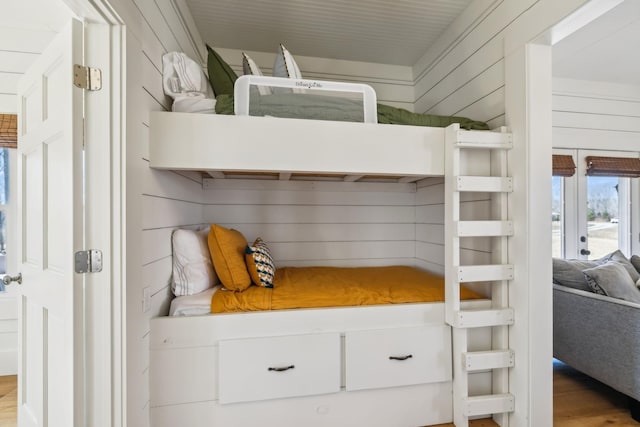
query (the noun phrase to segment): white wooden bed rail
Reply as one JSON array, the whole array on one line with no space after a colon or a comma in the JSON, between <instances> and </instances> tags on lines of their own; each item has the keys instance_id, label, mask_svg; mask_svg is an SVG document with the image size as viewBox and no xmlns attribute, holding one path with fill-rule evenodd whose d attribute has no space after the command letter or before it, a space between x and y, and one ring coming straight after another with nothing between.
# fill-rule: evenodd
<instances>
[{"instance_id":1,"label":"white wooden bed rail","mask_svg":"<svg viewBox=\"0 0 640 427\"><path fill-rule=\"evenodd\" d=\"M411 177L413 181L424 177L444 175L444 128L343 122L282 118L215 115L165 112L152 112L150 122L150 166L159 169L204 171L213 176L224 176L224 172L264 172L330 174L356 176L365 175Z\"/></svg>"}]
</instances>

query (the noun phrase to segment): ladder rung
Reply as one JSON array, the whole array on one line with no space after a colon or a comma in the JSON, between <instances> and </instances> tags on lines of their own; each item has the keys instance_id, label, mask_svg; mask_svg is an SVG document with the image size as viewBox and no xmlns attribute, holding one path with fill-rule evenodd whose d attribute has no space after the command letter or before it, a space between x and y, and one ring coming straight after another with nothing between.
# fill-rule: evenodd
<instances>
[{"instance_id":1,"label":"ladder rung","mask_svg":"<svg viewBox=\"0 0 640 427\"><path fill-rule=\"evenodd\" d=\"M468 417L480 415L498 414L502 413L513 412L515 407L515 397L511 394L497 394L495 395L490 395L467 397L464 401L463 409L464 411L464 415Z\"/></svg>"},{"instance_id":2,"label":"ladder rung","mask_svg":"<svg viewBox=\"0 0 640 427\"><path fill-rule=\"evenodd\" d=\"M455 311L453 317L449 321L450 325L457 328L470 328L495 326L512 325L514 322L514 309L510 308L487 310L465 310Z\"/></svg>"},{"instance_id":3,"label":"ladder rung","mask_svg":"<svg viewBox=\"0 0 640 427\"><path fill-rule=\"evenodd\" d=\"M495 369L514 367L514 351L509 349L506 350L501 350L483 351L463 353L463 366L467 372L472 372Z\"/></svg>"},{"instance_id":4,"label":"ladder rung","mask_svg":"<svg viewBox=\"0 0 640 427\"><path fill-rule=\"evenodd\" d=\"M513 146L513 138L511 133L475 131L471 131L459 130L457 133L456 146L460 147L477 148L483 148L492 149L496 148L501 149L511 149Z\"/></svg>"},{"instance_id":5,"label":"ladder rung","mask_svg":"<svg viewBox=\"0 0 640 427\"><path fill-rule=\"evenodd\" d=\"M455 190L459 192L513 192L513 181L511 177L493 177L471 176L457 176L456 178L457 186Z\"/></svg>"},{"instance_id":6,"label":"ladder rung","mask_svg":"<svg viewBox=\"0 0 640 427\"><path fill-rule=\"evenodd\" d=\"M457 283L487 281L495 281L512 280L514 276L513 269L513 265L509 264L504 265L484 265L462 266L455 267Z\"/></svg>"},{"instance_id":7,"label":"ladder rung","mask_svg":"<svg viewBox=\"0 0 640 427\"><path fill-rule=\"evenodd\" d=\"M458 221L457 224L456 231L457 237L482 237L505 236L513 236L513 221Z\"/></svg>"}]
</instances>

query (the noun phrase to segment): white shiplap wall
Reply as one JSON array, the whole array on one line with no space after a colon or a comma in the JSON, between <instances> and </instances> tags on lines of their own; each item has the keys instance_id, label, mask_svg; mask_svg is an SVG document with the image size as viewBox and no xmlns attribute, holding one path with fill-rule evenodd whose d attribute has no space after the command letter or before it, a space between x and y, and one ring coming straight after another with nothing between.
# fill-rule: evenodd
<instances>
[{"instance_id":1,"label":"white shiplap wall","mask_svg":"<svg viewBox=\"0 0 640 427\"><path fill-rule=\"evenodd\" d=\"M417 183L416 202L416 266L445 275L444 256L445 251L444 230L444 178L427 178ZM487 193L463 193L460 198L461 220L491 220L491 196ZM461 243L461 261L463 265L482 264L489 264L491 256L491 238L462 238ZM478 152L470 154L463 152L461 167L466 175L487 175L490 167L490 158L487 152ZM488 294L488 290L481 287L476 287L477 291Z\"/></svg>"},{"instance_id":2,"label":"white shiplap wall","mask_svg":"<svg viewBox=\"0 0 640 427\"><path fill-rule=\"evenodd\" d=\"M332 59L295 55L295 60L299 67L304 78L370 84L376 92L378 102L385 104L407 109L413 112L413 100L414 96L412 71L411 67L405 66ZM238 75L242 75L242 50L218 48L213 46L216 51L232 68ZM275 57L275 53L254 52L248 51L247 53L256 63L264 75L271 75Z\"/></svg>"},{"instance_id":3,"label":"white shiplap wall","mask_svg":"<svg viewBox=\"0 0 640 427\"><path fill-rule=\"evenodd\" d=\"M171 254L170 235L174 228L199 224L202 219L202 185L200 176L179 175L173 172L151 170L148 166L149 136L149 111L161 111L170 109L170 99L164 96L161 75L162 55L169 51L184 51L196 58L197 45L183 30L183 20L167 1L131 0L116 0L111 2L127 27L126 41L127 83L126 109L127 113L125 174L124 205L126 210L124 251L126 258L126 358L127 426L149 426L149 345L148 338L150 317L167 314L170 297ZM150 293L149 307L142 305L145 292Z\"/></svg>"},{"instance_id":4,"label":"white shiplap wall","mask_svg":"<svg viewBox=\"0 0 640 427\"><path fill-rule=\"evenodd\" d=\"M556 78L553 82L553 147L556 148L640 151L640 86L631 86L610 82L586 81Z\"/></svg>"},{"instance_id":5,"label":"white shiplap wall","mask_svg":"<svg viewBox=\"0 0 640 427\"><path fill-rule=\"evenodd\" d=\"M388 265L392 264L415 265L415 184L348 183L295 181L288 182L272 181L206 180L204 215L205 221L239 229L251 243L256 237L262 237L268 244L278 266L301 266L320 265L353 266Z\"/></svg>"},{"instance_id":6,"label":"white shiplap wall","mask_svg":"<svg viewBox=\"0 0 640 427\"><path fill-rule=\"evenodd\" d=\"M7 24L0 24L0 113L11 114L17 114L17 85L19 79L56 34L54 31L38 30L3 26Z\"/></svg>"},{"instance_id":7,"label":"white shiplap wall","mask_svg":"<svg viewBox=\"0 0 640 427\"><path fill-rule=\"evenodd\" d=\"M494 0L477 0L459 17L413 67L415 82L415 111L434 114L461 115L488 122L492 129L505 124L505 88L504 57L514 49L529 41L552 26L587 1L573 0L558 2L547 0L522 0L516 1Z\"/></svg>"}]
</instances>

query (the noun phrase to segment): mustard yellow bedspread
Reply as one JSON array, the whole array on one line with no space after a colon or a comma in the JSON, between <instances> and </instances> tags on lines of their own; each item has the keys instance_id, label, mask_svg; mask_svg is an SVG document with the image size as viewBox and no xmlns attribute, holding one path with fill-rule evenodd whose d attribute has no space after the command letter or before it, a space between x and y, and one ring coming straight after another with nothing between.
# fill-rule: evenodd
<instances>
[{"instance_id":1,"label":"mustard yellow bedspread","mask_svg":"<svg viewBox=\"0 0 640 427\"><path fill-rule=\"evenodd\" d=\"M276 270L273 289L256 286L252 286L241 292L222 290L215 293L212 299L211 313L236 312L323 307L330 307L444 301L444 278L415 268L403 266L391 266L389 267L362 267L350 268L328 267L284 267ZM461 299L477 299L483 297L468 289L461 286Z\"/></svg>"}]
</instances>

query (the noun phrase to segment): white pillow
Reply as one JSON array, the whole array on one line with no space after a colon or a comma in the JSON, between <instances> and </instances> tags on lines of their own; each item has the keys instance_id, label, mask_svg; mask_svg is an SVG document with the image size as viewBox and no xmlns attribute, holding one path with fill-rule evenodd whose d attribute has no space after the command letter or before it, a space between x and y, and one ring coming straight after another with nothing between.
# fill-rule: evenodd
<instances>
[{"instance_id":1,"label":"white pillow","mask_svg":"<svg viewBox=\"0 0 640 427\"><path fill-rule=\"evenodd\" d=\"M248 75L263 76L262 72L255 62L247 54L243 52L242 54L243 58L243 71L244 75ZM257 86L259 95L269 95L273 93L270 88L266 86L261 86Z\"/></svg>"},{"instance_id":2,"label":"white pillow","mask_svg":"<svg viewBox=\"0 0 640 427\"><path fill-rule=\"evenodd\" d=\"M296 62L290 52L281 44L280 45L276 57L274 64L273 71L273 77L280 77L297 79L301 79L303 78L300 70Z\"/></svg>"},{"instance_id":3,"label":"white pillow","mask_svg":"<svg viewBox=\"0 0 640 427\"><path fill-rule=\"evenodd\" d=\"M208 245L208 229L202 230L176 229L172 234L173 261L172 290L175 296L190 295L198 293L210 288L218 283L218 278L214 271Z\"/></svg>"}]
</instances>

